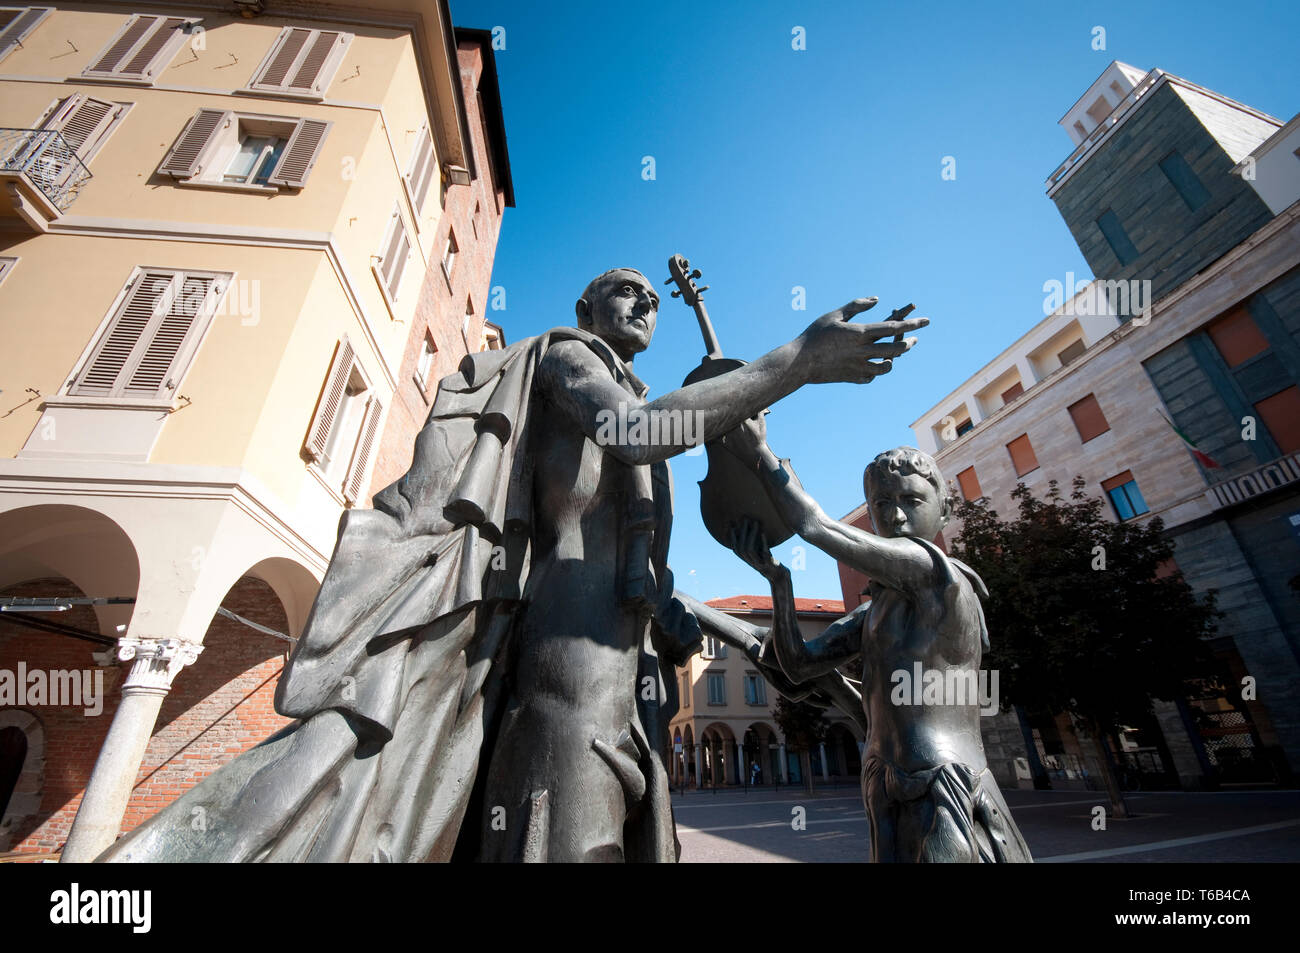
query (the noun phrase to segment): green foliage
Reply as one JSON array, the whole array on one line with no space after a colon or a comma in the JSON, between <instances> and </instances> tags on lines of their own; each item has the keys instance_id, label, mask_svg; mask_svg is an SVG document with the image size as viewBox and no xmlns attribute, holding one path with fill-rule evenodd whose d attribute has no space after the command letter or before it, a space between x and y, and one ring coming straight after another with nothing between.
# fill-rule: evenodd
<instances>
[{"instance_id":1,"label":"green foliage","mask_svg":"<svg viewBox=\"0 0 1300 953\"><path fill-rule=\"evenodd\" d=\"M780 695L774 709L774 718L784 735L788 746L794 750L810 750L824 739L829 728L829 724L825 718L822 709L806 702L793 702Z\"/></svg>"},{"instance_id":2,"label":"green foliage","mask_svg":"<svg viewBox=\"0 0 1300 953\"><path fill-rule=\"evenodd\" d=\"M1069 501L1063 499L1056 481L1051 481L1045 499L1037 499L1022 482L1011 495L1019 507L1018 519L1003 522L985 499L958 502L956 516L964 524L952 547L952 555L970 565L985 580L991 595L985 606L992 648L982 665L999 671L1002 700L1034 710L1071 711L1103 725L1129 721L1150 710L1150 696L1168 700L1184 695L1183 682L1213 670L1204 638L1215 631L1215 594L1198 598L1179 575L1155 578L1159 565L1173 556L1174 544L1162 536L1162 520L1117 523L1106 517L1103 500L1085 495L1086 481L1076 476Z\"/></svg>"}]
</instances>

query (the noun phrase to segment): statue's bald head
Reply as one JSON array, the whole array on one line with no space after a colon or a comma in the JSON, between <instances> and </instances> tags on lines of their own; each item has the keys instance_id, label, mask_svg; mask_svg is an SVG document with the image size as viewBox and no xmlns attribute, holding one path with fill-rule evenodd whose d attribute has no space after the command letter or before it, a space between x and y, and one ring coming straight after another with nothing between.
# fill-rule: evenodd
<instances>
[{"instance_id":1,"label":"statue's bald head","mask_svg":"<svg viewBox=\"0 0 1300 953\"><path fill-rule=\"evenodd\" d=\"M619 267L604 272L589 283L575 306L578 326L604 340L623 360L628 361L649 346L656 325L659 296L650 283L639 270L628 267Z\"/></svg>"},{"instance_id":2,"label":"statue's bald head","mask_svg":"<svg viewBox=\"0 0 1300 953\"><path fill-rule=\"evenodd\" d=\"M580 327L583 323L584 309L582 303L586 302L588 313L596 295L600 293L604 286L615 281L624 276L633 276L649 287L649 282L639 270L629 267L616 267L602 273L591 280L584 290L578 302L577 313Z\"/></svg>"}]
</instances>

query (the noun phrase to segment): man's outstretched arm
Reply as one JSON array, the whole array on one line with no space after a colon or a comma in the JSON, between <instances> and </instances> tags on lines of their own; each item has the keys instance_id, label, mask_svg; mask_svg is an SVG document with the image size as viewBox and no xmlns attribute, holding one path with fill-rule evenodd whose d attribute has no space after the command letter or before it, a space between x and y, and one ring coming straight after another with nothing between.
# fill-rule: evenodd
<instances>
[{"instance_id":1,"label":"man's outstretched arm","mask_svg":"<svg viewBox=\"0 0 1300 953\"><path fill-rule=\"evenodd\" d=\"M921 318L871 324L853 324L850 318L874 306L876 298L858 299L818 319L797 338L746 365L710 379L690 384L647 403L630 395L610 378L608 371L586 346L576 342L560 342L550 348L539 371L550 398L592 438L622 461L635 465L658 462L689 449L684 426L662 428L653 443L633 429L635 413L652 413L664 420L689 414L700 425L694 429L694 443L707 442L732 431L746 419L807 383L843 382L864 383L890 370L893 360L915 345L914 337L900 342L879 340L925 327L929 319ZM607 413L626 416L629 426L609 428Z\"/></svg>"}]
</instances>

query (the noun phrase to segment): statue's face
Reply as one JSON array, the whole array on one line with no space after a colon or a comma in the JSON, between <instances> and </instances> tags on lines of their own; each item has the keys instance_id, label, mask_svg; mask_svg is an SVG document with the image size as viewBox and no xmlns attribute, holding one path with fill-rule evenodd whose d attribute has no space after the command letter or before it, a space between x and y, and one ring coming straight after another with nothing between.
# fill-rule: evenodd
<instances>
[{"instance_id":1,"label":"statue's face","mask_svg":"<svg viewBox=\"0 0 1300 953\"><path fill-rule=\"evenodd\" d=\"M603 278L588 302L590 323L582 325L606 342L625 360L649 347L656 326L659 297L642 276L632 272L618 271Z\"/></svg>"},{"instance_id":2,"label":"statue's face","mask_svg":"<svg viewBox=\"0 0 1300 953\"><path fill-rule=\"evenodd\" d=\"M925 477L915 473L902 475L889 471L874 473L872 480L870 510L873 523L879 535L886 537L915 537L932 540L947 522L949 513L948 503Z\"/></svg>"}]
</instances>

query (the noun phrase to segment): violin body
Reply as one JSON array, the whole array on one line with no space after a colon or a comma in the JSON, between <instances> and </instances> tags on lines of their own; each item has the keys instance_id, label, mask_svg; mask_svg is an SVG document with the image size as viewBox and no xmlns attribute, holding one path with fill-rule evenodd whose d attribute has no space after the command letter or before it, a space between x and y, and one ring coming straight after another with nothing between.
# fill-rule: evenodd
<instances>
[{"instance_id":1,"label":"violin body","mask_svg":"<svg viewBox=\"0 0 1300 953\"><path fill-rule=\"evenodd\" d=\"M729 532L747 518L756 520L762 527L765 541L770 548L788 539L794 534L770 500L758 474L744 463L726 444L727 439L725 435L705 444L709 467L705 480L699 481L701 500L701 514L706 527L715 540L725 547L730 547ZM683 386L714 377L745 365L744 361L732 358L706 356L700 365L685 378Z\"/></svg>"}]
</instances>

